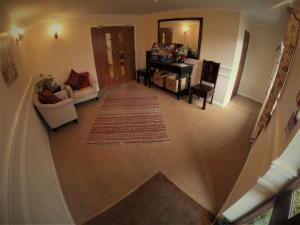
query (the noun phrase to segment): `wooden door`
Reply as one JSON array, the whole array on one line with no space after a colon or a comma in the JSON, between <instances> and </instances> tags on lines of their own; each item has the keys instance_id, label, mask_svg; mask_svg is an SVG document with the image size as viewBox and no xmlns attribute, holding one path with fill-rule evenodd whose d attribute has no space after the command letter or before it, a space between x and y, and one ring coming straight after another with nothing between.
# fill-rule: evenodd
<instances>
[{"instance_id":1,"label":"wooden door","mask_svg":"<svg viewBox=\"0 0 300 225\"><path fill-rule=\"evenodd\" d=\"M126 82L130 80L135 79L135 60L134 37L134 28L130 26L126 26L122 27L103 27L91 28L92 43L93 47L95 64L100 87L102 88L109 87Z\"/></svg>"},{"instance_id":2,"label":"wooden door","mask_svg":"<svg viewBox=\"0 0 300 225\"><path fill-rule=\"evenodd\" d=\"M248 47L250 39L250 33L247 31L245 31L243 44L242 51L241 55L240 60L239 66L235 83L232 94L231 98L235 96L237 94L241 79L244 68L245 63L248 49Z\"/></svg>"},{"instance_id":3,"label":"wooden door","mask_svg":"<svg viewBox=\"0 0 300 225\"><path fill-rule=\"evenodd\" d=\"M173 41L173 32L172 28L165 28L161 27L160 29L159 27L159 43L172 43Z\"/></svg>"}]
</instances>

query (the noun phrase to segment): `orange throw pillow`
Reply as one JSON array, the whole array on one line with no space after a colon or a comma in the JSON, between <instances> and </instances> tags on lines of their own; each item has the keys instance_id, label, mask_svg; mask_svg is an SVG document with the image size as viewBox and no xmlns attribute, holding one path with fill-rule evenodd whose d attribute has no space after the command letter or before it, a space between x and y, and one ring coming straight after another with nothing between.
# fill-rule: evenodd
<instances>
[{"instance_id":1,"label":"orange throw pillow","mask_svg":"<svg viewBox=\"0 0 300 225\"><path fill-rule=\"evenodd\" d=\"M53 104L57 103L61 101L61 99L59 98L54 94L48 90L44 90L44 91L38 94L39 101L43 104Z\"/></svg>"}]
</instances>

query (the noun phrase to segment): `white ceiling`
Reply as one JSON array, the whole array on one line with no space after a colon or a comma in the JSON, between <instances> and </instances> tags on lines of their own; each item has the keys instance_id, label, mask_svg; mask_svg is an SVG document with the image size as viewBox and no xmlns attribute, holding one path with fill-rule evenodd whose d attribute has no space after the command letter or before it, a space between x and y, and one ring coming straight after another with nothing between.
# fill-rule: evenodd
<instances>
[{"instance_id":1,"label":"white ceiling","mask_svg":"<svg viewBox=\"0 0 300 225\"><path fill-rule=\"evenodd\" d=\"M284 6L276 9L271 9L272 6L282 1L283 0L159 0L156 2L153 0L0 0L0 8L5 14L9 15L13 22L20 25L28 25L42 19L46 19L50 17L63 16L71 14L99 14L103 13L108 14L123 14L138 15L146 13L150 13L160 11L182 9L200 8L211 9L240 10L244 11L254 23L276 26L280 26L285 23L286 15Z\"/></svg>"}]
</instances>

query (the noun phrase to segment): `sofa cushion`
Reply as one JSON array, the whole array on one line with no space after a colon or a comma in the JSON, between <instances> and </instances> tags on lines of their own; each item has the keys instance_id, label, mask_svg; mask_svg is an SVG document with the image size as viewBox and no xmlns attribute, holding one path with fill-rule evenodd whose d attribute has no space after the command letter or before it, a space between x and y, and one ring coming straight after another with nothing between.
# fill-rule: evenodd
<instances>
[{"instance_id":1,"label":"sofa cushion","mask_svg":"<svg viewBox=\"0 0 300 225\"><path fill-rule=\"evenodd\" d=\"M44 90L44 91L38 94L38 96L40 103L45 104L53 104L57 103L61 101L61 99L59 98L54 94L48 90Z\"/></svg>"},{"instance_id":2,"label":"sofa cushion","mask_svg":"<svg viewBox=\"0 0 300 225\"><path fill-rule=\"evenodd\" d=\"M89 95L94 93L95 92L93 88L90 86L88 87L86 87L79 90L74 91L74 98L81 98Z\"/></svg>"},{"instance_id":3,"label":"sofa cushion","mask_svg":"<svg viewBox=\"0 0 300 225\"><path fill-rule=\"evenodd\" d=\"M82 82L83 84L84 77L82 76L74 70L72 68L68 79L65 83L65 84L71 86L72 88L72 89L76 90L80 90L81 86Z\"/></svg>"},{"instance_id":4,"label":"sofa cushion","mask_svg":"<svg viewBox=\"0 0 300 225\"><path fill-rule=\"evenodd\" d=\"M81 73L80 74L80 75L82 79L82 83L80 85L80 89L83 88L88 87L90 86L89 77L89 73L87 72L83 72Z\"/></svg>"}]
</instances>

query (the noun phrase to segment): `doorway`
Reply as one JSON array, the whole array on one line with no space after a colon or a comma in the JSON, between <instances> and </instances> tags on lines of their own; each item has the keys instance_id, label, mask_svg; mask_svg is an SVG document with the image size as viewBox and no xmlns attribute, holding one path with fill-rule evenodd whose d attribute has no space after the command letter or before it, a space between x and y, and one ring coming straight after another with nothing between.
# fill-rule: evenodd
<instances>
[{"instance_id":1,"label":"doorway","mask_svg":"<svg viewBox=\"0 0 300 225\"><path fill-rule=\"evenodd\" d=\"M172 43L173 41L173 32L172 28L166 28L160 27L159 30L159 43Z\"/></svg>"},{"instance_id":2,"label":"doorway","mask_svg":"<svg viewBox=\"0 0 300 225\"><path fill-rule=\"evenodd\" d=\"M109 87L127 82L128 81L135 79L135 59L134 36L134 26L112 26L110 27L95 27L91 28L91 33L95 64L97 75L99 82L101 88Z\"/></svg>"},{"instance_id":3,"label":"doorway","mask_svg":"<svg viewBox=\"0 0 300 225\"><path fill-rule=\"evenodd\" d=\"M232 98L236 95L237 95L238 90L241 80L242 75L244 68L245 63L247 55L248 48L250 39L250 33L246 30L245 30L243 43L242 52L241 54L239 66L236 79L233 90L231 98Z\"/></svg>"}]
</instances>

